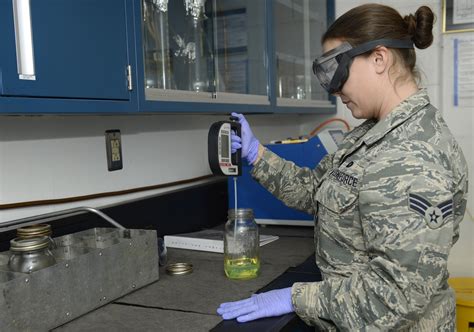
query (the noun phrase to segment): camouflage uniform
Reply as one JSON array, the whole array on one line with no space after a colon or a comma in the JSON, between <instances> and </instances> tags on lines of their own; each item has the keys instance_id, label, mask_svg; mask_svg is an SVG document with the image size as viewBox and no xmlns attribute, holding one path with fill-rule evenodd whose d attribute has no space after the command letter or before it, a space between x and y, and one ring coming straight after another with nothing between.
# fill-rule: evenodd
<instances>
[{"instance_id":1,"label":"camouflage uniform","mask_svg":"<svg viewBox=\"0 0 474 332\"><path fill-rule=\"evenodd\" d=\"M326 156L314 170L299 167L265 149L262 158L255 163L252 174L256 180L287 205L315 215L315 243L316 261L323 275L323 281L312 283L295 283L292 288L292 300L296 313L307 323L328 330L337 328L344 331L363 330L453 331L455 327L455 300L453 291L448 285L447 259L451 248L459 236L459 225L465 212L467 187L467 165L461 150L447 127L438 110L429 103L429 99L424 89L402 102L382 121L368 120L347 134L340 149L334 154Z\"/></svg>"}]
</instances>

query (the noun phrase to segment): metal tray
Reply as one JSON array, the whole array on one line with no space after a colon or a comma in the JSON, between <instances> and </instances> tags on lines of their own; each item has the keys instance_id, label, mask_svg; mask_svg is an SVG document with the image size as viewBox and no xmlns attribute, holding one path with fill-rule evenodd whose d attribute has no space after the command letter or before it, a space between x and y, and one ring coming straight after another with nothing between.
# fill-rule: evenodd
<instances>
[{"instance_id":1,"label":"metal tray","mask_svg":"<svg viewBox=\"0 0 474 332\"><path fill-rule=\"evenodd\" d=\"M55 265L28 274L8 271L9 252L0 252L0 331L46 331L59 326L67 322L159 279L157 236L155 230L143 230L107 228L95 228L55 238L57 248L52 251L57 261Z\"/></svg>"}]
</instances>

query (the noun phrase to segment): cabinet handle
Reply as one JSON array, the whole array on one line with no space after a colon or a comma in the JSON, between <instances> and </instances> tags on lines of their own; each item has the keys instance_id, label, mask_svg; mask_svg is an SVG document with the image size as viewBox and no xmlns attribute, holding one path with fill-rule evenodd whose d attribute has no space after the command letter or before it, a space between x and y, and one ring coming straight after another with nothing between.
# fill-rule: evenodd
<instances>
[{"instance_id":1,"label":"cabinet handle","mask_svg":"<svg viewBox=\"0 0 474 332\"><path fill-rule=\"evenodd\" d=\"M36 80L34 60L34 56L31 21L30 0L12 0L14 21L17 64L19 79L24 80Z\"/></svg>"},{"instance_id":2,"label":"cabinet handle","mask_svg":"<svg viewBox=\"0 0 474 332\"><path fill-rule=\"evenodd\" d=\"M132 91L133 89L132 78L132 74L131 65L127 65L126 71L127 75L127 87L129 91Z\"/></svg>"}]
</instances>

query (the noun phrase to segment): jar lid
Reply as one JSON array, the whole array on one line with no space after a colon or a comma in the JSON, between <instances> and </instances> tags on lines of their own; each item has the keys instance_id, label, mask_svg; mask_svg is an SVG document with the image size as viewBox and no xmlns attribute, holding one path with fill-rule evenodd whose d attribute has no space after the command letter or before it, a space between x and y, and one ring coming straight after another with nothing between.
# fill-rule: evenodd
<instances>
[{"instance_id":1,"label":"jar lid","mask_svg":"<svg viewBox=\"0 0 474 332\"><path fill-rule=\"evenodd\" d=\"M45 236L49 236L52 234L51 227L49 224L39 224L35 225L27 226L20 228L17 229L17 236L21 238L29 238Z\"/></svg>"},{"instance_id":2,"label":"jar lid","mask_svg":"<svg viewBox=\"0 0 474 332\"><path fill-rule=\"evenodd\" d=\"M166 272L170 275L183 275L187 274L192 273L193 269L193 265L189 263L183 263L182 262L178 263L168 264L166 267Z\"/></svg>"},{"instance_id":3,"label":"jar lid","mask_svg":"<svg viewBox=\"0 0 474 332\"><path fill-rule=\"evenodd\" d=\"M29 239L18 238L12 239L10 242L10 250L12 251L19 252L23 252L34 251L42 249L49 247L50 242L48 237L46 236L40 236L42 237L28 238Z\"/></svg>"},{"instance_id":4,"label":"jar lid","mask_svg":"<svg viewBox=\"0 0 474 332\"><path fill-rule=\"evenodd\" d=\"M249 219L253 219L254 217L253 213L253 209L249 208L240 208L236 209L229 209L228 212L228 218L233 219L240 218Z\"/></svg>"}]
</instances>

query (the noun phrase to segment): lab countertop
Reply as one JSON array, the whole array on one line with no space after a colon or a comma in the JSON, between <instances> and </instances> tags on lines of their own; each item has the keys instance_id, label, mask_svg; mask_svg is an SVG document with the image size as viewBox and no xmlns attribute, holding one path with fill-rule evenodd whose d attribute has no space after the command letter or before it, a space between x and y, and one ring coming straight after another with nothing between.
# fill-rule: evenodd
<instances>
[{"instance_id":1,"label":"lab countertop","mask_svg":"<svg viewBox=\"0 0 474 332\"><path fill-rule=\"evenodd\" d=\"M252 330L271 331L280 329L291 321L299 320L295 314L241 324L234 321L222 321L216 310L220 303L244 299L257 292L290 286L294 281L307 281L320 280L320 276L311 256L314 251L313 229L309 227L261 226L261 234L279 235L279 239L260 248L261 272L258 278L243 281L229 280L223 272L223 254L178 249L168 248L168 263L183 262L193 263L194 268L193 273L187 275L173 276L166 274L164 267L160 267L160 279L156 282L137 290L102 307L53 330L56 331L217 331L248 331Z\"/></svg>"}]
</instances>

